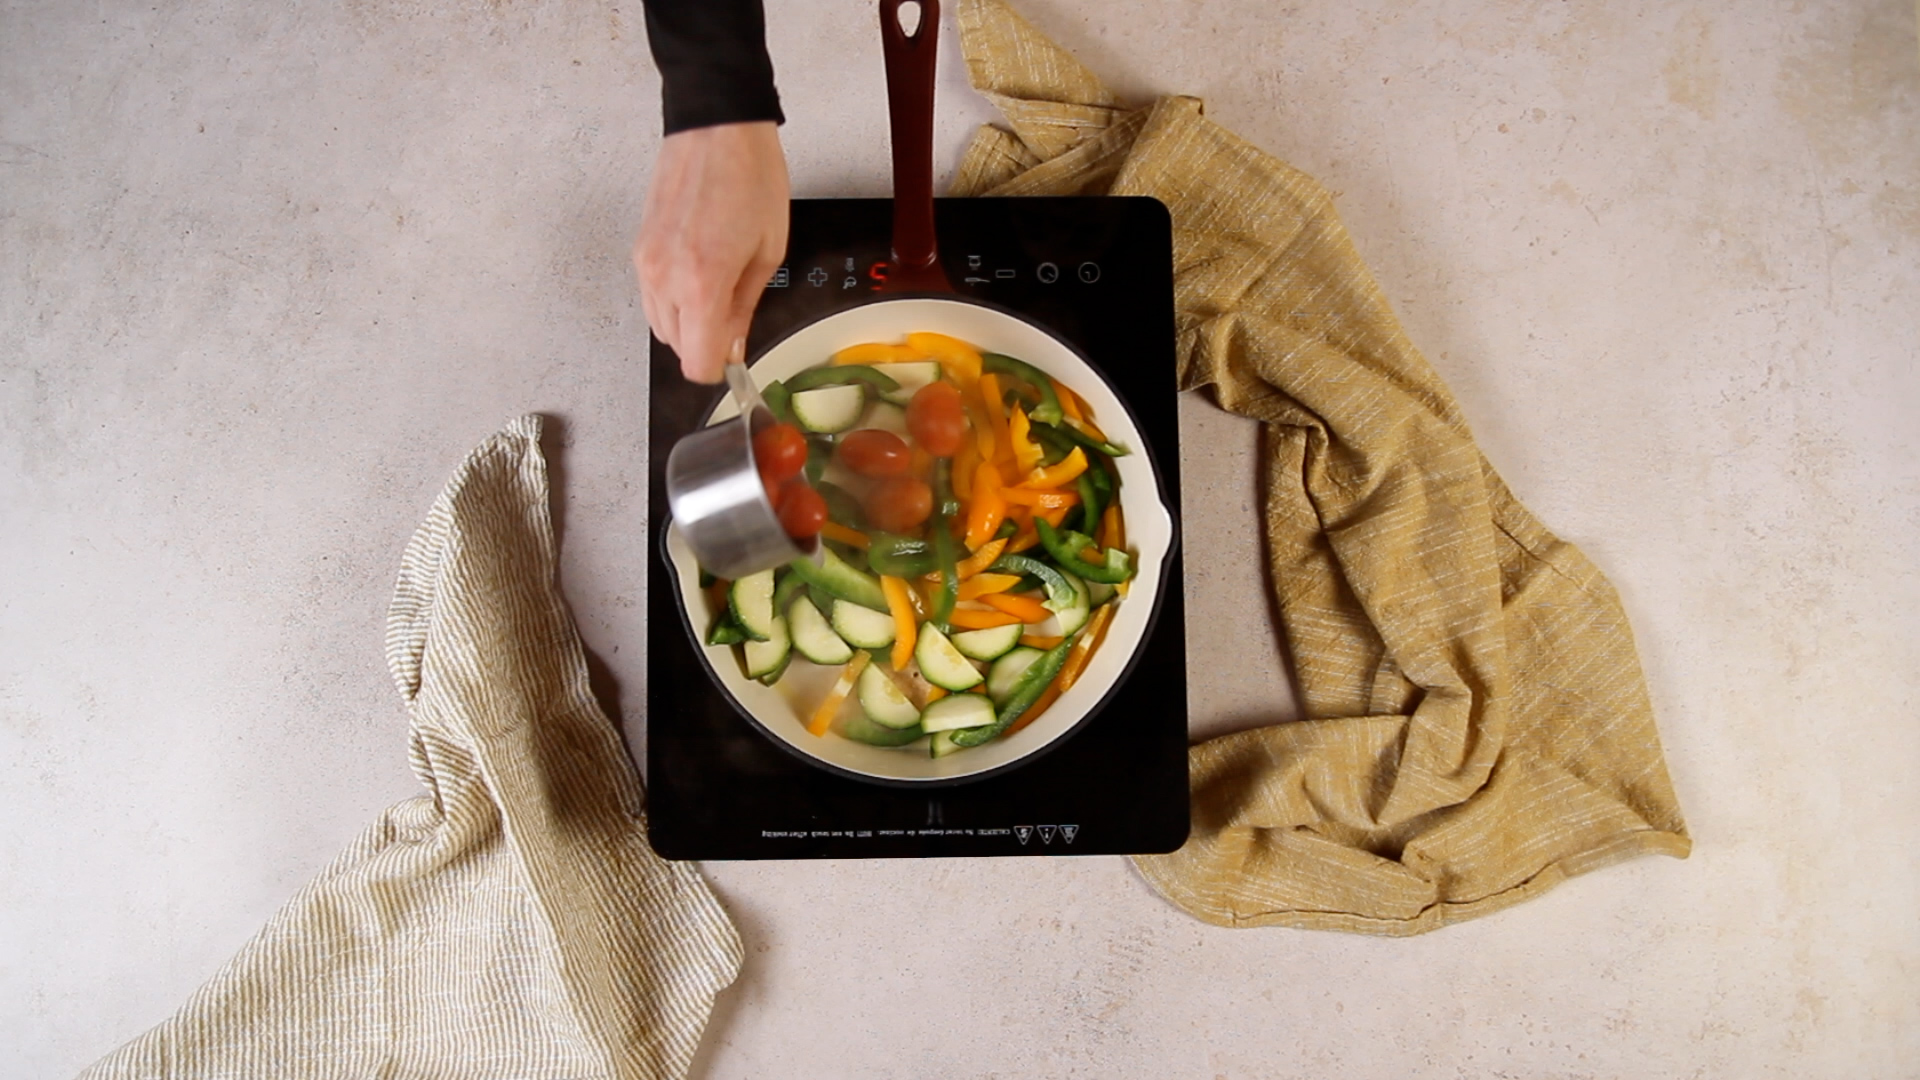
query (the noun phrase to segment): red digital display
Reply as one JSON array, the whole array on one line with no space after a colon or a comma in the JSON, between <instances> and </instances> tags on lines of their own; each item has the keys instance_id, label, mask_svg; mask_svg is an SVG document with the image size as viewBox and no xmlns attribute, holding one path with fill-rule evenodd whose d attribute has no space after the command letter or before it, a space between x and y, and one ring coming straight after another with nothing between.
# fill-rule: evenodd
<instances>
[{"instance_id":1,"label":"red digital display","mask_svg":"<svg viewBox=\"0 0 1920 1080\"><path fill-rule=\"evenodd\" d=\"M872 264L868 271L868 276L874 284L870 286L871 291L880 291L887 280L891 265L885 261L880 261Z\"/></svg>"}]
</instances>

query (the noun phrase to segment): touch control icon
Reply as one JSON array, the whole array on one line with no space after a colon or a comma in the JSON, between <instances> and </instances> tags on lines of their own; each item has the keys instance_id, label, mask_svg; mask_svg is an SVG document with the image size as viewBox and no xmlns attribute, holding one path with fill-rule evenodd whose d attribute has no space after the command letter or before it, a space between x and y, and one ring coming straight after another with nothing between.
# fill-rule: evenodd
<instances>
[{"instance_id":1,"label":"touch control icon","mask_svg":"<svg viewBox=\"0 0 1920 1080\"><path fill-rule=\"evenodd\" d=\"M1051 284L1057 281L1059 276L1059 269L1057 265L1051 262L1042 262L1036 269L1036 277L1041 283Z\"/></svg>"},{"instance_id":2,"label":"touch control icon","mask_svg":"<svg viewBox=\"0 0 1920 1080\"><path fill-rule=\"evenodd\" d=\"M1089 284L1097 282L1101 275L1101 269L1097 263L1089 261L1080 264L1077 269L1077 274L1081 282Z\"/></svg>"},{"instance_id":3,"label":"touch control icon","mask_svg":"<svg viewBox=\"0 0 1920 1080\"><path fill-rule=\"evenodd\" d=\"M822 268L816 266L810 270L807 276L807 280L810 285L817 287L824 286L828 280L829 274Z\"/></svg>"}]
</instances>

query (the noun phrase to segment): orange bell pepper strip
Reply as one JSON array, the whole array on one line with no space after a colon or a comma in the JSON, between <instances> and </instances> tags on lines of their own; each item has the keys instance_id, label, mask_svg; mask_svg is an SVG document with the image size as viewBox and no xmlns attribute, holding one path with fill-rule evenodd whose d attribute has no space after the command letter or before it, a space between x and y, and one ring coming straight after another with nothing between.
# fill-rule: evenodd
<instances>
[{"instance_id":1,"label":"orange bell pepper strip","mask_svg":"<svg viewBox=\"0 0 1920 1080\"><path fill-rule=\"evenodd\" d=\"M1025 634L1019 640L1020 645L1046 650L1054 648L1064 640L1063 636Z\"/></svg>"},{"instance_id":2,"label":"orange bell pepper strip","mask_svg":"<svg viewBox=\"0 0 1920 1080\"><path fill-rule=\"evenodd\" d=\"M992 427L986 416L984 407L974 395L963 395L963 404L974 434L974 440L979 456L983 460L991 461L996 458L999 445Z\"/></svg>"},{"instance_id":3,"label":"orange bell pepper strip","mask_svg":"<svg viewBox=\"0 0 1920 1080\"><path fill-rule=\"evenodd\" d=\"M823 538L839 541L862 550L870 548L870 538L865 534L830 520L821 523L820 534Z\"/></svg>"},{"instance_id":4,"label":"orange bell pepper strip","mask_svg":"<svg viewBox=\"0 0 1920 1080\"><path fill-rule=\"evenodd\" d=\"M1010 415L1008 429L1008 437L1014 462L1018 470L1024 473L1039 467L1044 455L1044 449L1032 440L1030 423L1023 409L1015 404Z\"/></svg>"},{"instance_id":5,"label":"orange bell pepper strip","mask_svg":"<svg viewBox=\"0 0 1920 1080\"><path fill-rule=\"evenodd\" d=\"M869 342L846 347L833 354L832 363L836 365L863 364L879 364L911 361L921 359L916 351L904 345Z\"/></svg>"},{"instance_id":6,"label":"orange bell pepper strip","mask_svg":"<svg viewBox=\"0 0 1920 1080\"><path fill-rule=\"evenodd\" d=\"M974 477L980 460L977 442L970 440L964 440L960 449L954 457L950 473L951 484L955 495L964 502L971 499L974 485Z\"/></svg>"},{"instance_id":7,"label":"orange bell pepper strip","mask_svg":"<svg viewBox=\"0 0 1920 1080\"><path fill-rule=\"evenodd\" d=\"M1059 488L1076 479L1088 468L1089 462L1083 449L1076 445L1069 454L1055 465L1036 468L1017 486L1028 489Z\"/></svg>"},{"instance_id":8,"label":"orange bell pepper strip","mask_svg":"<svg viewBox=\"0 0 1920 1080\"><path fill-rule=\"evenodd\" d=\"M1061 407L1064 417L1069 420L1084 421L1085 413L1079 398L1073 391L1057 380L1050 379Z\"/></svg>"},{"instance_id":9,"label":"orange bell pepper strip","mask_svg":"<svg viewBox=\"0 0 1920 1080\"><path fill-rule=\"evenodd\" d=\"M1101 546L1106 548L1124 547L1124 528L1119 505L1115 503L1107 508L1102 516L1098 539Z\"/></svg>"},{"instance_id":10,"label":"orange bell pepper strip","mask_svg":"<svg viewBox=\"0 0 1920 1080\"><path fill-rule=\"evenodd\" d=\"M973 387L980 377L982 365L980 353L972 346L962 340L938 333L916 332L907 335L906 346L920 354L939 362L963 390Z\"/></svg>"},{"instance_id":11,"label":"orange bell pepper strip","mask_svg":"<svg viewBox=\"0 0 1920 1080\"><path fill-rule=\"evenodd\" d=\"M948 695L949 692L943 688L938 686L929 686L920 707L923 709L928 705Z\"/></svg>"},{"instance_id":12,"label":"orange bell pepper strip","mask_svg":"<svg viewBox=\"0 0 1920 1080\"><path fill-rule=\"evenodd\" d=\"M981 375L978 387L982 409L994 433L997 445L1006 446L1009 442L1009 423L1005 407L1001 399L1001 390L999 376L993 373L986 373Z\"/></svg>"},{"instance_id":13,"label":"orange bell pepper strip","mask_svg":"<svg viewBox=\"0 0 1920 1080\"><path fill-rule=\"evenodd\" d=\"M1054 614L1037 600L1028 597L1003 593L981 595L980 600L988 606L1017 617L1024 623L1035 624L1044 622Z\"/></svg>"},{"instance_id":14,"label":"orange bell pepper strip","mask_svg":"<svg viewBox=\"0 0 1920 1080\"><path fill-rule=\"evenodd\" d=\"M986 629L1018 624L1024 621L1017 616L999 611L962 608L957 608L950 614L949 621L954 627L967 630Z\"/></svg>"},{"instance_id":15,"label":"orange bell pepper strip","mask_svg":"<svg viewBox=\"0 0 1920 1080\"><path fill-rule=\"evenodd\" d=\"M957 599L961 601L974 600L989 594L1005 592L1013 588L1021 579L1021 575L1013 574L981 573L959 583Z\"/></svg>"},{"instance_id":16,"label":"orange bell pepper strip","mask_svg":"<svg viewBox=\"0 0 1920 1080\"><path fill-rule=\"evenodd\" d=\"M1008 541L1001 539L989 542L965 559L958 563L956 569L957 577L962 583L984 571L996 561L1004 551Z\"/></svg>"},{"instance_id":17,"label":"orange bell pepper strip","mask_svg":"<svg viewBox=\"0 0 1920 1080\"><path fill-rule=\"evenodd\" d=\"M998 471L990 462L983 462L977 467L970 501L965 515L966 527L964 541L969 551L977 551L993 539L1005 517L1007 502L1000 491Z\"/></svg>"},{"instance_id":18,"label":"orange bell pepper strip","mask_svg":"<svg viewBox=\"0 0 1920 1080\"><path fill-rule=\"evenodd\" d=\"M891 666L897 671L904 669L912 658L917 636L917 620L908 584L903 578L882 575L880 579L882 591L895 624L896 636L890 657Z\"/></svg>"},{"instance_id":19,"label":"orange bell pepper strip","mask_svg":"<svg viewBox=\"0 0 1920 1080\"><path fill-rule=\"evenodd\" d=\"M1062 692L1057 681L1048 687L1029 709L1013 722L1003 734L1002 738L1012 735L1033 722L1055 702Z\"/></svg>"},{"instance_id":20,"label":"orange bell pepper strip","mask_svg":"<svg viewBox=\"0 0 1920 1080\"><path fill-rule=\"evenodd\" d=\"M855 681L870 661L870 654L861 650L844 668L826 697L815 711L807 727L810 734L823 737L829 729L832 721L854 686Z\"/></svg>"},{"instance_id":21,"label":"orange bell pepper strip","mask_svg":"<svg viewBox=\"0 0 1920 1080\"><path fill-rule=\"evenodd\" d=\"M1003 488L999 495L1008 504L1038 509L1055 509L1077 505L1080 501L1078 492L1054 489L1036 490L1019 487Z\"/></svg>"},{"instance_id":22,"label":"orange bell pepper strip","mask_svg":"<svg viewBox=\"0 0 1920 1080\"><path fill-rule=\"evenodd\" d=\"M1057 528L1061 527L1067 515L1071 511L1072 507L1060 507L1058 508L1041 508L1036 511L1036 517L1045 519L1051 525Z\"/></svg>"},{"instance_id":23,"label":"orange bell pepper strip","mask_svg":"<svg viewBox=\"0 0 1920 1080\"><path fill-rule=\"evenodd\" d=\"M1055 682L1062 693L1072 687L1084 669L1090 655L1098 645L1116 605L1110 603L1100 607L1069 651L1068 656Z\"/></svg>"}]
</instances>

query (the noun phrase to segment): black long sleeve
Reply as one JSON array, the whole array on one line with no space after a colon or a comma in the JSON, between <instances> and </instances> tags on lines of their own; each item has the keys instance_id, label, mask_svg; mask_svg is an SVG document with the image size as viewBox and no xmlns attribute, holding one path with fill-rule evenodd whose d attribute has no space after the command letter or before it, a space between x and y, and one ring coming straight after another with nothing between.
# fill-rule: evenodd
<instances>
[{"instance_id":1,"label":"black long sleeve","mask_svg":"<svg viewBox=\"0 0 1920 1080\"><path fill-rule=\"evenodd\" d=\"M661 74L665 134L719 124L753 121L784 122L765 41L765 21L761 0L645 0L645 11L649 45Z\"/></svg>"}]
</instances>

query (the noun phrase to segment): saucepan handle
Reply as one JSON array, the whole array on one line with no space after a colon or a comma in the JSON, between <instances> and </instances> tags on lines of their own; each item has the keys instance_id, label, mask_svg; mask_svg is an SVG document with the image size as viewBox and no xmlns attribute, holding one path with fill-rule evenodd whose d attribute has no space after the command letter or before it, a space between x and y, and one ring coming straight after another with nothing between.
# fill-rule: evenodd
<instances>
[{"instance_id":1,"label":"saucepan handle","mask_svg":"<svg viewBox=\"0 0 1920 1080\"><path fill-rule=\"evenodd\" d=\"M933 105L940 10L937 0L880 0L881 27L889 101L891 145L894 179L893 263L884 291L954 291L939 262L933 211ZM902 29L900 18L901 7L917 2L918 23L911 35Z\"/></svg>"}]
</instances>

